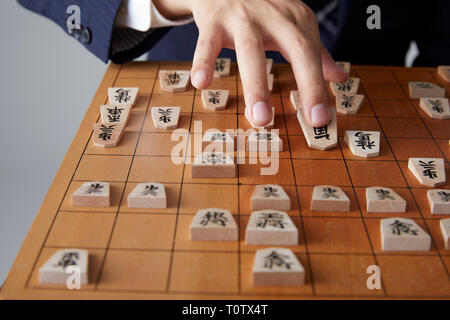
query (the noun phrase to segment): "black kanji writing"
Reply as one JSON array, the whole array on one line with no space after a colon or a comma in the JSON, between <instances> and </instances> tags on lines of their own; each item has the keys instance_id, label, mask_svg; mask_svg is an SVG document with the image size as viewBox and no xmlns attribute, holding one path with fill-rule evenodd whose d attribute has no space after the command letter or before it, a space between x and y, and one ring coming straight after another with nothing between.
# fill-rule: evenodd
<instances>
[{"instance_id":1,"label":"black kanji writing","mask_svg":"<svg viewBox=\"0 0 450 320\"><path fill-rule=\"evenodd\" d=\"M227 222L228 222L228 218L226 217L224 212L212 211L206 211L208 212L204 214L200 223L201 224L205 226L209 223L216 224L222 226L226 226Z\"/></svg>"},{"instance_id":2,"label":"black kanji writing","mask_svg":"<svg viewBox=\"0 0 450 320\"><path fill-rule=\"evenodd\" d=\"M391 200L395 200L395 198L391 195L389 190L380 189L376 189L375 191L379 200L387 200L385 199Z\"/></svg>"},{"instance_id":3,"label":"black kanji writing","mask_svg":"<svg viewBox=\"0 0 450 320\"><path fill-rule=\"evenodd\" d=\"M314 138L316 139L320 139L324 138L328 140L330 140L330 136L328 133L328 126L323 126L321 127L314 127Z\"/></svg>"},{"instance_id":4,"label":"black kanji writing","mask_svg":"<svg viewBox=\"0 0 450 320\"><path fill-rule=\"evenodd\" d=\"M428 161L428 162L420 160L419 161L419 165L423 168L423 172L422 170L423 175L430 178L430 179L434 179L437 178L437 174L435 161L433 160Z\"/></svg>"},{"instance_id":5,"label":"black kanji writing","mask_svg":"<svg viewBox=\"0 0 450 320\"><path fill-rule=\"evenodd\" d=\"M61 260L58 261L57 266L59 266L63 268L64 269L68 266L73 266L78 265L79 256L78 252L67 252L62 256Z\"/></svg>"},{"instance_id":6,"label":"black kanji writing","mask_svg":"<svg viewBox=\"0 0 450 320\"><path fill-rule=\"evenodd\" d=\"M116 90L116 94L114 97L117 102L121 103L125 103L130 101L132 97L131 98L130 93L129 95L130 90L126 90L121 88Z\"/></svg>"},{"instance_id":7,"label":"black kanji writing","mask_svg":"<svg viewBox=\"0 0 450 320\"><path fill-rule=\"evenodd\" d=\"M359 132L358 131L355 135L358 139L354 141L356 142L358 147L360 147L364 150L369 149L373 149L371 148L375 147L375 141L372 141L371 138L371 134L367 133Z\"/></svg>"},{"instance_id":8,"label":"black kanji writing","mask_svg":"<svg viewBox=\"0 0 450 320\"><path fill-rule=\"evenodd\" d=\"M270 254L264 257L264 267L268 269L273 269L274 266L285 269L291 269L291 267L292 263L286 261L289 257L286 255L281 254L273 250Z\"/></svg>"},{"instance_id":9,"label":"black kanji writing","mask_svg":"<svg viewBox=\"0 0 450 320\"><path fill-rule=\"evenodd\" d=\"M102 124L100 128L101 133L98 136L98 138L103 140L104 141L110 140L112 136L113 130L114 132L115 125L112 125L106 126Z\"/></svg>"},{"instance_id":10,"label":"black kanji writing","mask_svg":"<svg viewBox=\"0 0 450 320\"><path fill-rule=\"evenodd\" d=\"M416 235L414 236L418 235L418 231L420 231L416 229L412 229L413 224L408 223L399 221L400 220L396 220L391 224L389 225L391 228L392 233L396 235L400 235L403 233L405 234Z\"/></svg>"},{"instance_id":11,"label":"black kanji writing","mask_svg":"<svg viewBox=\"0 0 450 320\"><path fill-rule=\"evenodd\" d=\"M258 219L256 223L256 226L260 228L264 228L267 226L283 229L285 228L284 216L278 213L261 213L258 217Z\"/></svg>"}]
</instances>

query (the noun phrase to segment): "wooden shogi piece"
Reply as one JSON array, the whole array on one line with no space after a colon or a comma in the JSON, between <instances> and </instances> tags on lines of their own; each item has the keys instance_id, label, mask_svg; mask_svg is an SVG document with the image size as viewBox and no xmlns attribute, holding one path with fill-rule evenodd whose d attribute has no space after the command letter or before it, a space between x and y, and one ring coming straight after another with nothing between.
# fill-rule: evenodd
<instances>
[{"instance_id":1,"label":"wooden shogi piece","mask_svg":"<svg viewBox=\"0 0 450 320\"><path fill-rule=\"evenodd\" d=\"M253 285L258 286L297 286L304 285L305 281L305 269L292 251L292 250L285 248L268 248L255 251L255 257L252 271L253 277Z\"/></svg>"},{"instance_id":2,"label":"wooden shogi piece","mask_svg":"<svg viewBox=\"0 0 450 320\"><path fill-rule=\"evenodd\" d=\"M106 182L84 182L72 195L72 202L74 207L110 207L110 184Z\"/></svg>"},{"instance_id":3,"label":"wooden shogi piece","mask_svg":"<svg viewBox=\"0 0 450 320\"><path fill-rule=\"evenodd\" d=\"M406 211L406 200L402 198L399 194L390 188L384 187L379 187L375 186L366 188L366 206L367 212L384 212L395 212L397 213Z\"/></svg>"},{"instance_id":4,"label":"wooden shogi piece","mask_svg":"<svg viewBox=\"0 0 450 320\"><path fill-rule=\"evenodd\" d=\"M351 64L350 62L345 62L337 61L336 63L342 70L348 74L350 74Z\"/></svg>"},{"instance_id":5,"label":"wooden shogi piece","mask_svg":"<svg viewBox=\"0 0 450 320\"><path fill-rule=\"evenodd\" d=\"M249 134L248 139L248 146L247 150L250 152L255 152L259 151L268 152L266 151L275 152L283 152L283 141L276 132L261 132L254 131Z\"/></svg>"},{"instance_id":6,"label":"wooden shogi piece","mask_svg":"<svg viewBox=\"0 0 450 320\"><path fill-rule=\"evenodd\" d=\"M273 59L269 58L267 58L266 61L266 68L267 74L270 74L272 71L273 63Z\"/></svg>"},{"instance_id":7,"label":"wooden shogi piece","mask_svg":"<svg viewBox=\"0 0 450 320\"><path fill-rule=\"evenodd\" d=\"M324 151L330 149L334 147L338 144L337 123L336 108L330 108L331 115L331 119L327 126L319 127L313 127L308 124L304 118L303 113L303 109L299 109L297 113L297 117L303 132L309 148Z\"/></svg>"},{"instance_id":8,"label":"wooden shogi piece","mask_svg":"<svg viewBox=\"0 0 450 320\"><path fill-rule=\"evenodd\" d=\"M159 70L159 77L161 89L163 91L175 93L178 92L182 92L186 91L189 85L190 75L190 71L184 70Z\"/></svg>"},{"instance_id":9,"label":"wooden shogi piece","mask_svg":"<svg viewBox=\"0 0 450 320\"><path fill-rule=\"evenodd\" d=\"M202 143L202 148L203 152L228 152L226 153L234 152L234 138L230 134L226 132L216 131L208 131L203 134Z\"/></svg>"},{"instance_id":10,"label":"wooden shogi piece","mask_svg":"<svg viewBox=\"0 0 450 320\"><path fill-rule=\"evenodd\" d=\"M311 211L320 211L343 212L349 212L351 203L349 198L341 188L336 186L320 185L322 186L315 186L313 190L311 205Z\"/></svg>"},{"instance_id":11,"label":"wooden shogi piece","mask_svg":"<svg viewBox=\"0 0 450 320\"><path fill-rule=\"evenodd\" d=\"M291 210L291 202L289 197L283 188L278 185L269 184L265 185L256 185L253 193L251 197L251 210L263 210L267 209L276 210L287 211Z\"/></svg>"},{"instance_id":12,"label":"wooden shogi piece","mask_svg":"<svg viewBox=\"0 0 450 320\"><path fill-rule=\"evenodd\" d=\"M192 178L236 178L236 167L234 161L230 156L225 153L215 152L204 152L195 156L191 169Z\"/></svg>"},{"instance_id":13,"label":"wooden shogi piece","mask_svg":"<svg viewBox=\"0 0 450 320\"><path fill-rule=\"evenodd\" d=\"M342 94L355 94L357 93L359 88L360 80L359 78L355 78L351 77L348 81L344 83L340 83L330 82L330 86L331 90L334 95L334 96L338 96Z\"/></svg>"},{"instance_id":14,"label":"wooden shogi piece","mask_svg":"<svg viewBox=\"0 0 450 320\"><path fill-rule=\"evenodd\" d=\"M411 172L421 184L426 186L435 187L446 184L446 180L444 160L441 158L409 158L408 167Z\"/></svg>"},{"instance_id":15,"label":"wooden shogi piece","mask_svg":"<svg viewBox=\"0 0 450 320\"><path fill-rule=\"evenodd\" d=\"M202 89L201 94L203 105L206 110L216 111L225 109L226 107L229 96L229 90L203 90Z\"/></svg>"},{"instance_id":16,"label":"wooden shogi piece","mask_svg":"<svg viewBox=\"0 0 450 320\"><path fill-rule=\"evenodd\" d=\"M39 282L42 284L62 284L66 285L68 278L74 275L79 275L79 285L87 285L89 280L88 273L89 261L89 255L87 250L77 249L63 249L55 252L45 263L39 270Z\"/></svg>"},{"instance_id":17,"label":"wooden shogi piece","mask_svg":"<svg viewBox=\"0 0 450 320\"><path fill-rule=\"evenodd\" d=\"M137 100L138 95L139 91L139 88L135 87L121 87L123 88L115 87L110 87L112 88L108 88L108 96L109 104L115 106L130 106L130 108L132 108Z\"/></svg>"},{"instance_id":18,"label":"wooden shogi piece","mask_svg":"<svg viewBox=\"0 0 450 320\"><path fill-rule=\"evenodd\" d=\"M238 227L230 211L223 209L213 208L198 210L190 226L189 235L190 240L195 241L238 241Z\"/></svg>"},{"instance_id":19,"label":"wooden shogi piece","mask_svg":"<svg viewBox=\"0 0 450 320\"><path fill-rule=\"evenodd\" d=\"M450 250L450 218L446 218L448 219L441 219L440 222L440 227L444 242L445 248L446 250Z\"/></svg>"},{"instance_id":20,"label":"wooden shogi piece","mask_svg":"<svg viewBox=\"0 0 450 320\"><path fill-rule=\"evenodd\" d=\"M380 227L382 242L382 251L429 251L431 248L431 237L412 219L393 217L395 218L390 218L382 219L380 223Z\"/></svg>"},{"instance_id":21,"label":"wooden shogi piece","mask_svg":"<svg viewBox=\"0 0 450 320\"><path fill-rule=\"evenodd\" d=\"M376 131L346 131L345 133L344 140L348 146L351 151L355 156L368 158L369 157L375 157L379 155L380 145L380 132Z\"/></svg>"},{"instance_id":22,"label":"wooden shogi piece","mask_svg":"<svg viewBox=\"0 0 450 320\"><path fill-rule=\"evenodd\" d=\"M450 66L438 66L437 70L437 74L444 80L447 82L450 82Z\"/></svg>"},{"instance_id":23,"label":"wooden shogi piece","mask_svg":"<svg viewBox=\"0 0 450 320\"><path fill-rule=\"evenodd\" d=\"M214 72L214 77L218 77L219 78L224 77L228 77L230 74L231 64L231 60L228 58L218 58L216 60Z\"/></svg>"},{"instance_id":24,"label":"wooden shogi piece","mask_svg":"<svg viewBox=\"0 0 450 320\"><path fill-rule=\"evenodd\" d=\"M425 98L444 98L445 96L445 89L433 83L427 82L409 82L408 86L410 95L410 98L414 99Z\"/></svg>"},{"instance_id":25,"label":"wooden shogi piece","mask_svg":"<svg viewBox=\"0 0 450 320\"><path fill-rule=\"evenodd\" d=\"M251 119L250 115L247 113L250 112L247 107L246 109L245 107L245 116L247 120L254 129L266 129L273 128L274 124L275 116L275 109L276 108L272 107L272 118L271 122L264 126L260 126L254 125L250 119Z\"/></svg>"},{"instance_id":26,"label":"wooden shogi piece","mask_svg":"<svg viewBox=\"0 0 450 320\"><path fill-rule=\"evenodd\" d=\"M419 104L422 110L426 113L432 118L439 119L450 119L450 111L449 100L445 98L420 98L420 104Z\"/></svg>"},{"instance_id":27,"label":"wooden shogi piece","mask_svg":"<svg viewBox=\"0 0 450 320\"><path fill-rule=\"evenodd\" d=\"M105 125L116 124L123 125L127 123L129 118L130 114L131 107L128 105L119 106L115 105L102 105L101 107L100 105L101 122Z\"/></svg>"},{"instance_id":28,"label":"wooden shogi piece","mask_svg":"<svg viewBox=\"0 0 450 320\"><path fill-rule=\"evenodd\" d=\"M128 195L127 200L128 204L128 208L167 208L167 198L164 184L158 183L151 182L147 183L141 183L136 185L132 192Z\"/></svg>"},{"instance_id":29,"label":"wooden shogi piece","mask_svg":"<svg viewBox=\"0 0 450 320\"><path fill-rule=\"evenodd\" d=\"M273 90L274 78L274 74L269 74L267 75L268 81L268 88L271 93Z\"/></svg>"},{"instance_id":30,"label":"wooden shogi piece","mask_svg":"<svg viewBox=\"0 0 450 320\"><path fill-rule=\"evenodd\" d=\"M433 189L427 191L427 197L429 204L431 213L434 214L450 214L450 189Z\"/></svg>"},{"instance_id":31,"label":"wooden shogi piece","mask_svg":"<svg viewBox=\"0 0 450 320\"><path fill-rule=\"evenodd\" d=\"M352 114L356 114L360 111L359 110L363 104L364 100L364 95L356 94L343 94L336 96L336 108L338 113L351 115Z\"/></svg>"},{"instance_id":32,"label":"wooden shogi piece","mask_svg":"<svg viewBox=\"0 0 450 320\"><path fill-rule=\"evenodd\" d=\"M153 121L155 129L171 130L176 129L179 121L181 107L177 106L159 106L157 107L151 107L151 114Z\"/></svg>"},{"instance_id":33,"label":"wooden shogi piece","mask_svg":"<svg viewBox=\"0 0 450 320\"><path fill-rule=\"evenodd\" d=\"M299 91L297 90L291 90L290 93L290 99L293 109L296 110L296 111L300 109L299 95Z\"/></svg>"},{"instance_id":34,"label":"wooden shogi piece","mask_svg":"<svg viewBox=\"0 0 450 320\"><path fill-rule=\"evenodd\" d=\"M298 237L298 230L291 219L286 212L275 210L262 210L260 211L256 211L252 213L246 228L246 237L245 241L246 245L298 245L299 240Z\"/></svg>"},{"instance_id":35,"label":"wooden shogi piece","mask_svg":"<svg viewBox=\"0 0 450 320\"><path fill-rule=\"evenodd\" d=\"M93 145L97 147L109 148L116 147L119 143L122 138L125 131L125 123L121 124L111 124L93 123Z\"/></svg>"}]
</instances>

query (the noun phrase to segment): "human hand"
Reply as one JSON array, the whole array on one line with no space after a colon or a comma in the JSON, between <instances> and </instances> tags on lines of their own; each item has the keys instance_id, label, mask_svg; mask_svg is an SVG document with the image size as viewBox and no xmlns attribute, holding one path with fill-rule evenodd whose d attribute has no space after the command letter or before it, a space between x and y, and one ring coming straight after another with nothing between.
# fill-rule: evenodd
<instances>
[{"instance_id":1,"label":"human hand","mask_svg":"<svg viewBox=\"0 0 450 320\"><path fill-rule=\"evenodd\" d=\"M310 125L317 127L325 125L330 121L330 98L325 80L337 82L345 82L349 76L337 66L321 42L317 22L314 14L302 1L294 0L154 0L155 5L167 11L162 13L174 16L177 12L184 14L191 12L199 30L199 35L192 68L192 84L199 89L207 88L212 81L216 58L222 48L235 49L244 93L245 103L254 124L262 127L271 121L272 115L267 79L265 56L265 50L279 51L291 63L300 95L300 105L304 110L305 116Z\"/></svg>"}]
</instances>

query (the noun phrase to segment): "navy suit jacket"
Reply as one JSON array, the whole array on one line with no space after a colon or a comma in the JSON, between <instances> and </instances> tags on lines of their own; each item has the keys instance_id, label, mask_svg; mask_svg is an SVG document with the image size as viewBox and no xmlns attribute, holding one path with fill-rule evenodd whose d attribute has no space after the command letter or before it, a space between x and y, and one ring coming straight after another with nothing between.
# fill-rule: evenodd
<instances>
[{"instance_id":1,"label":"navy suit jacket","mask_svg":"<svg viewBox=\"0 0 450 320\"><path fill-rule=\"evenodd\" d=\"M341 0L337 15L338 21L337 35L321 39L336 59L350 61L355 64L396 65L403 65L405 55L411 40L415 40L419 46L420 54L414 65L433 66L450 63L450 20L448 16L450 9L450 1L444 0L413 1L373 0ZM145 36L143 41L128 50L114 54L111 49L111 44L114 40L114 22L122 0L17 0L25 7L47 17L57 23L69 34L66 25L67 15L66 10L69 5L78 5L81 9L81 24L83 29L87 29L90 35L89 42L83 41L86 48L106 63L110 59L118 64L131 60L148 51L150 60L192 60L198 35L198 31L194 23L181 27L157 29ZM381 8L382 30L369 30L366 26L367 15L366 10L370 4L378 4ZM277 62L284 62L283 57L278 53L270 52L266 54ZM221 56L235 58L233 50L222 50ZM313 9L316 2L325 0L305 0Z\"/></svg>"}]
</instances>

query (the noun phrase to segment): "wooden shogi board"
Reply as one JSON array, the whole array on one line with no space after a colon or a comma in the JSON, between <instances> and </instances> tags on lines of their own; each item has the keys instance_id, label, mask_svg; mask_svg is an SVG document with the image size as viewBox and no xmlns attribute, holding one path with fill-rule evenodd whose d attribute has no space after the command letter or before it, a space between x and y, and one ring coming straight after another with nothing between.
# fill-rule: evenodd
<instances>
[{"instance_id":1,"label":"wooden shogi board","mask_svg":"<svg viewBox=\"0 0 450 320\"><path fill-rule=\"evenodd\" d=\"M419 107L419 100L409 100L407 87L408 81L430 81L445 86L449 96L450 85L443 82L432 68L368 67L352 66L352 76L361 78L360 93L367 97L358 115L338 116L339 146L324 152L308 148L289 98L290 90L297 90L293 75L288 65L274 65L275 80L272 101L276 111L275 124L284 142L278 175L259 176L260 165L241 164L236 179L191 179L191 165L174 165L170 159L171 150L179 141L171 141L171 133L154 129L149 110L150 106L173 105L181 106L180 128L192 130L194 121L203 120L203 129L250 128L244 114L243 92L235 64L229 78L215 79L210 88L231 90L227 110L213 112L203 109L199 91L191 88L186 92L173 94L162 92L157 77L159 69L190 69L190 64L182 63L135 63L110 65L22 247L1 292L2 298L72 298L239 299L396 298L450 298L450 251L445 251L438 221L445 215L431 215L426 196L427 189L419 184L407 168L408 157L440 157L446 160L446 175L450 177L449 120L432 120ZM255 184L282 184L292 200L292 210L288 212L299 229L300 244L292 248L306 269L306 285L290 287L253 287L251 271L255 250L263 247L244 245L245 228L251 211L250 198ZM117 148L101 149L92 145L92 124L99 120L99 106L107 102L107 88L113 86L136 86L140 88L140 97L134 108L123 139ZM85 289L69 291L62 286L39 285L37 274L40 266L59 248L84 248L90 251L90 283ZM381 218L395 216L414 218L433 238L432 250L428 252L382 252L379 227ZM240 242L193 242L188 239L189 224L197 210L210 207L226 208L234 214L240 228ZM311 212L309 208L313 186L322 184L341 186L351 200L351 211L347 213ZM407 200L407 212L402 214L366 213L364 190L368 186L391 187ZM127 196L138 182L165 182L169 201L167 209L128 209L126 202ZM84 181L110 181L112 188L112 205L108 208L74 208L70 196ZM345 130L360 130L381 131L381 149L379 157L368 159L354 157L343 140ZM382 290L369 290L366 285L369 265L380 265L382 274Z\"/></svg>"}]
</instances>

